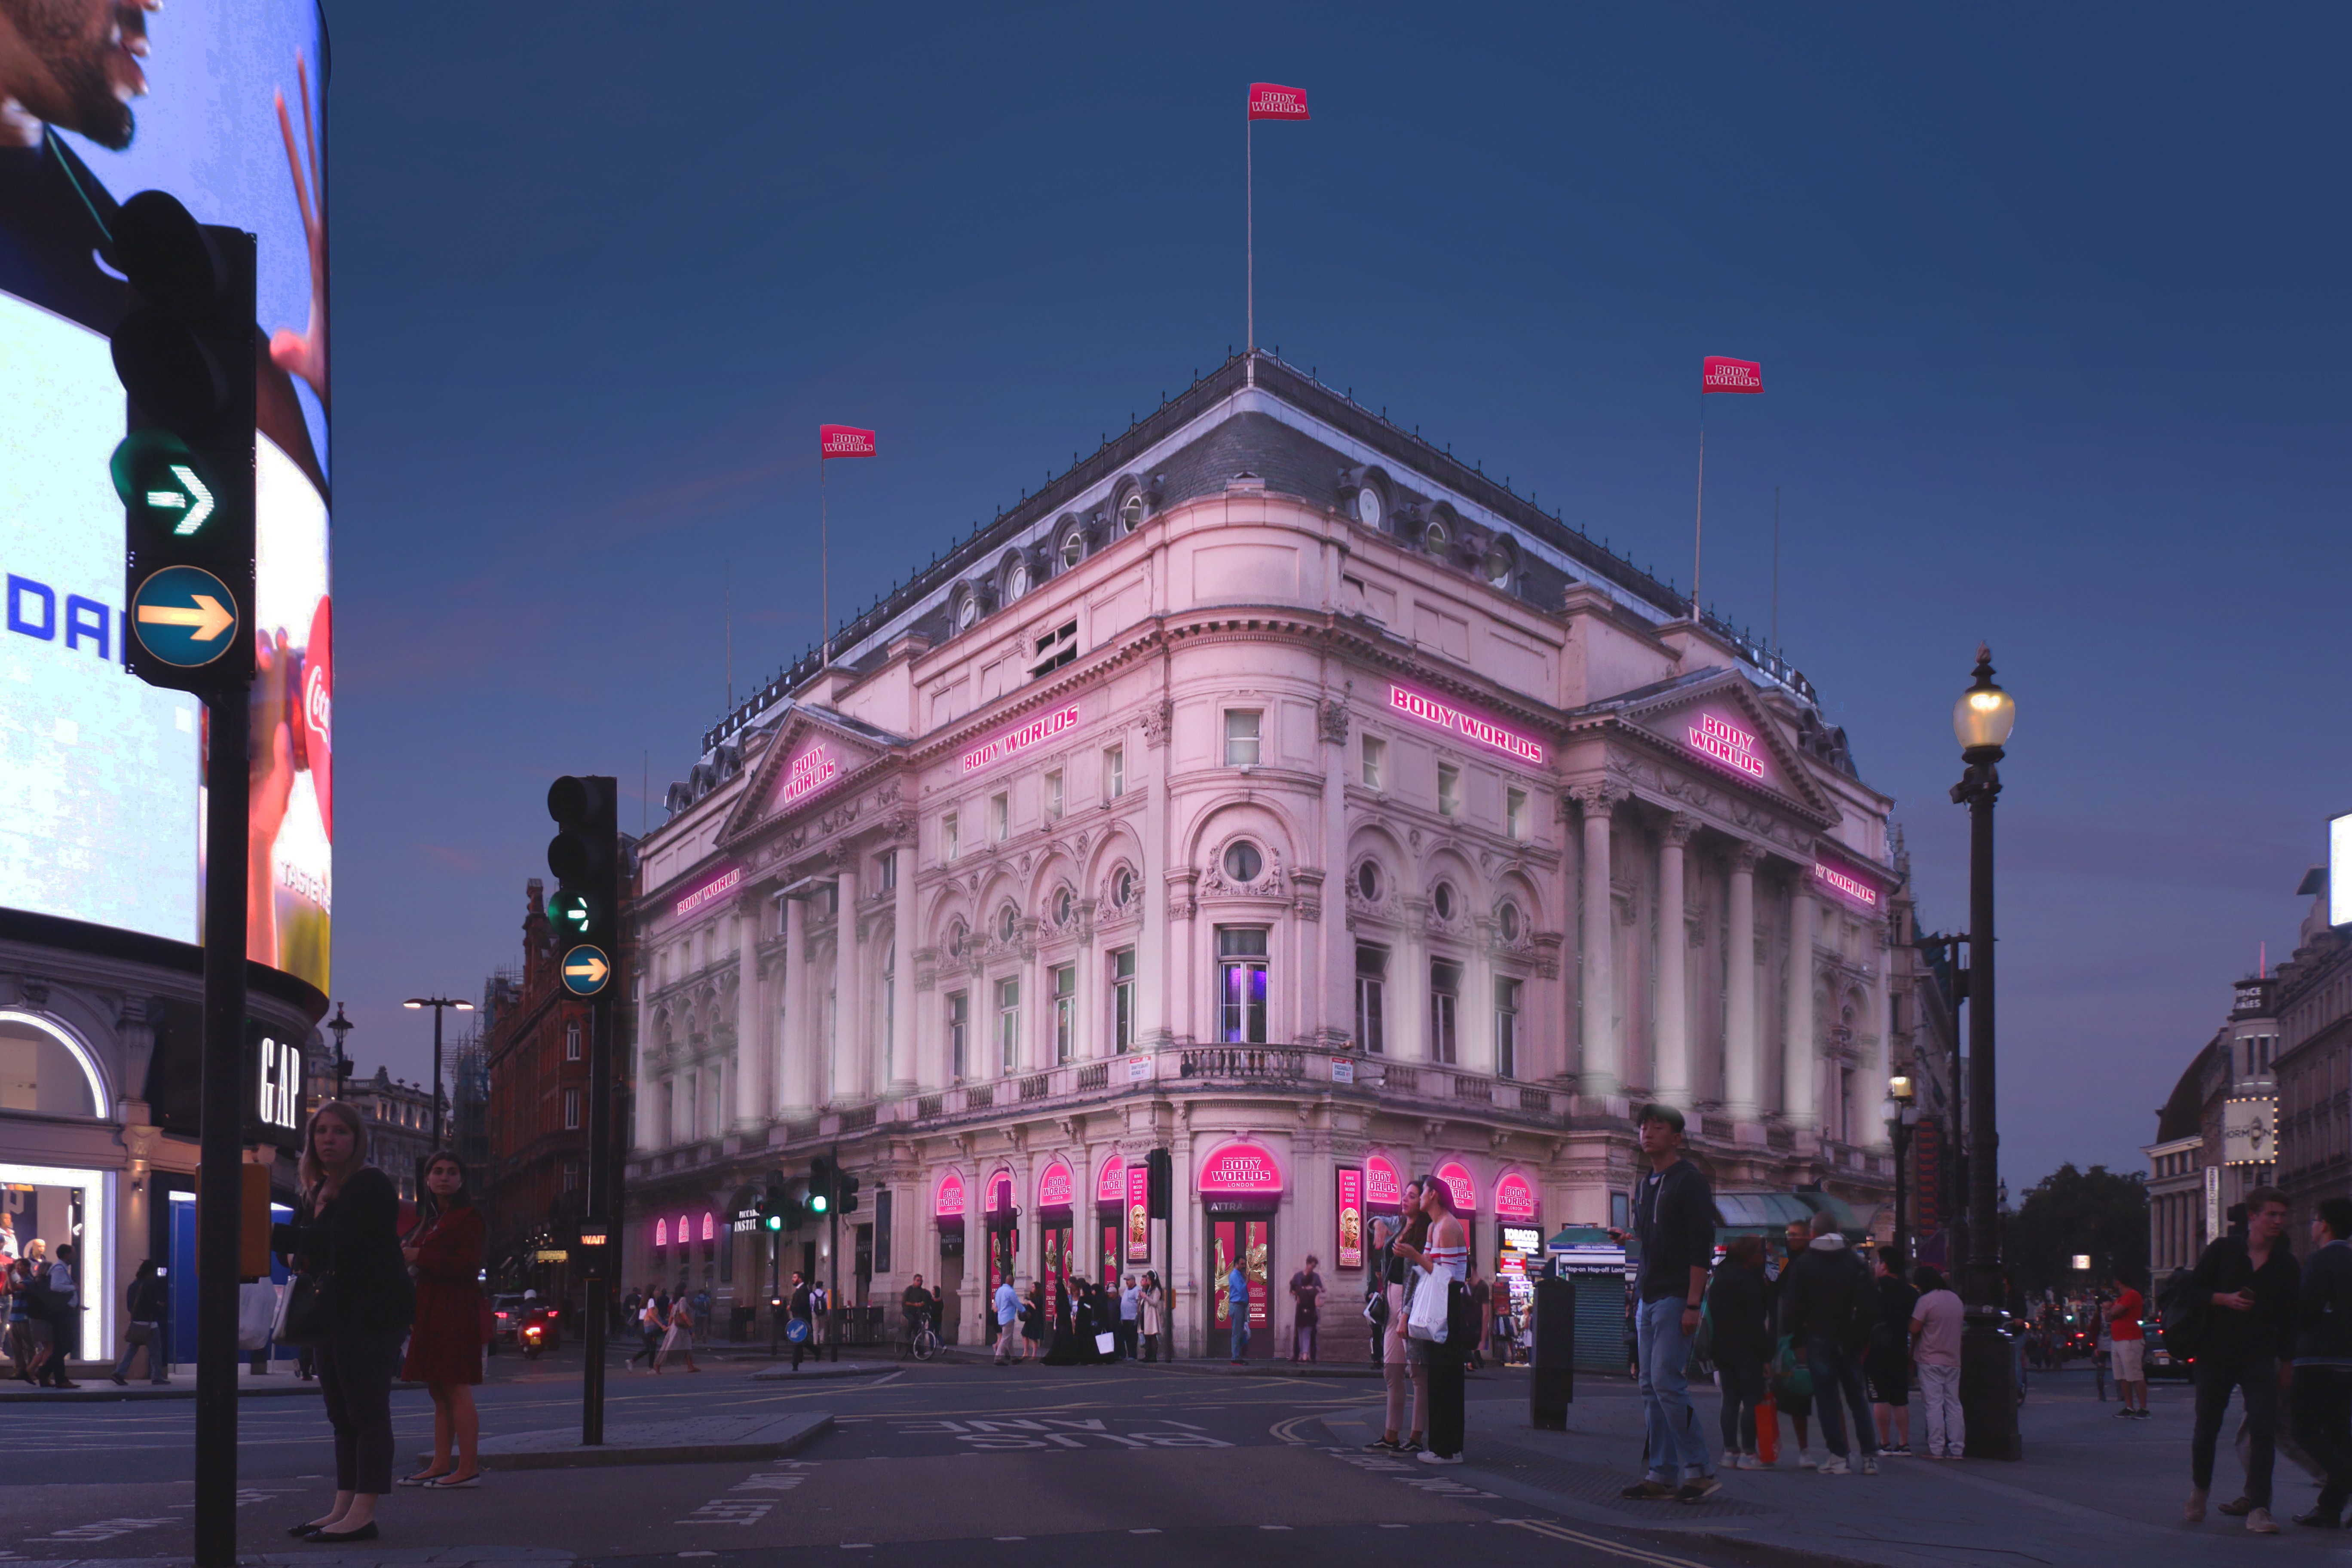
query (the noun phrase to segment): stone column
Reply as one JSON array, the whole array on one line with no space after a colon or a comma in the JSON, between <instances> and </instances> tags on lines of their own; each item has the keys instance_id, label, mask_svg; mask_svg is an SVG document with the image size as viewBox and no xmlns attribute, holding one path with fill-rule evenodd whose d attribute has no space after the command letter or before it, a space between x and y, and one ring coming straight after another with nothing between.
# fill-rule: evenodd
<instances>
[{"instance_id":1,"label":"stone column","mask_svg":"<svg viewBox=\"0 0 2352 1568\"><path fill-rule=\"evenodd\" d=\"M656 1047L652 1023L654 1014L653 985L641 982L638 987L635 1067L633 1092L634 1147L641 1152L656 1149L656 1086L652 1068Z\"/></svg>"},{"instance_id":2,"label":"stone column","mask_svg":"<svg viewBox=\"0 0 2352 1568\"><path fill-rule=\"evenodd\" d=\"M835 921L835 954L834 1029L829 1049L829 1072L821 1103L838 1103L859 1095L864 1084L858 1048L862 1030L858 1026L862 1015L858 980L858 879L855 852L844 851L836 872L837 907Z\"/></svg>"},{"instance_id":3,"label":"stone column","mask_svg":"<svg viewBox=\"0 0 2352 1568\"><path fill-rule=\"evenodd\" d=\"M917 1079L918 1036L917 1029L916 953L920 943L915 891L916 832L909 824L893 853L895 879L893 1023L888 1079L892 1093L899 1095L913 1091ZM937 1082L936 1079L925 1075L924 1082Z\"/></svg>"},{"instance_id":4,"label":"stone column","mask_svg":"<svg viewBox=\"0 0 2352 1568\"><path fill-rule=\"evenodd\" d=\"M1165 908L1168 890L1164 884L1167 864L1169 745L1173 705L1162 697L1149 704L1143 723L1144 749L1131 774L1146 794L1141 829L1143 862L1136 896L1142 900L1141 930L1137 944L1137 995L1139 1047L1150 1050L1166 1043L1173 1031L1170 975L1174 972Z\"/></svg>"},{"instance_id":5,"label":"stone column","mask_svg":"<svg viewBox=\"0 0 2352 1568\"><path fill-rule=\"evenodd\" d=\"M1756 1010L1754 875L1762 852L1756 845L1742 843L1734 850L1729 876L1727 952L1726 955L1726 1107L1736 1127L1760 1125L1760 1071Z\"/></svg>"},{"instance_id":6,"label":"stone column","mask_svg":"<svg viewBox=\"0 0 2352 1568\"><path fill-rule=\"evenodd\" d=\"M1810 868L1801 868L1790 889L1789 959L1784 988L1785 1008L1782 1112L1790 1127L1799 1131L1801 1147L1820 1125L1813 995L1813 951L1815 943L1816 903L1809 884Z\"/></svg>"},{"instance_id":7,"label":"stone column","mask_svg":"<svg viewBox=\"0 0 2352 1568\"><path fill-rule=\"evenodd\" d=\"M819 1016L811 965L806 961L806 916L804 898L795 895L782 899L784 939L782 990L779 1013L782 1034L778 1054L781 1113L789 1118L804 1118L813 1111L819 1099L819 1066L812 1039Z\"/></svg>"},{"instance_id":8,"label":"stone column","mask_svg":"<svg viewBox=\"0 0 2352 1568\"><path fill-rule=\"evenodd\" d=\"M1319 892L1322 907L1319 921L1313 930L1321 937L1322 959L1319 1017L1307 1021L1320 1038L1335 1046L1354 1037L1354 940L1347 916L1349 862L1345 788L1349 770L1349 716L1345 701L1334 699L1321 705L1321 732L1323 740L1322 850L1324 878Z\"/></svg>"},{"instance_id":9,"label":"stone column","mask_svg":"<svg viewBox=\"0 0 2352 1568\"><path fill-rule=\"evenodd\" d=\"M1608 1096L1619 1093L1622 1081L1622 1061L1615 1013L1613 959L1614 923L1612 888L1612 814L1617 796L1609 785L1580 786L1576 796L1582 810L1584 854L1583 860L1581 977L1582 1040L1581 1087L1587 1096Z\"/></svg>"},{"instance_id":10,"label":"stone column","mask_svg":"<svg viewBox=\"0 0 2352 1568\"><path fill-rule=\"evenodd\" d=\"M764 1121L769 1100L763 1065L767 1061L764 998L766 989L760 980L758 952L763 900L757 893L740 900L737 912L738 965L736 1006L733 1121L737 1131L750 1130Z\"/></svg>"},{"instance_id":11,"label":"stone column","mask_svg":"<svg viewBox=\"0 0 2352 1568\"><path fill-rule=\"evenodd\" d=\"M1655 1079L1657 1093L1666 1102L1688 1110L1693 1104L1688 1014L1685 847L1696 826L1691 817L1677 813L1666 821L1660 844L1655 1024Z\"/></svg>"}]
</instances>

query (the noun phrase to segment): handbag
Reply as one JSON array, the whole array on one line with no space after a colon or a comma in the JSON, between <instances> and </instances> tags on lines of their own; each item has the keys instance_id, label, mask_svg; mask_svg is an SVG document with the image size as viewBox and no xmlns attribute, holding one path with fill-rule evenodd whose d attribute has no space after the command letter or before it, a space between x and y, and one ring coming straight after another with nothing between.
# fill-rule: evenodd
<instances>
[{"instance_id":1,"label":"handbag","mask_svg":"<svg viewBox=\"0 0 2352 1568\"><path fill-rule=\"evenodd\" d=\"M1100 1332L1094 1336L1095 1346L1098 1353L1108 1356L1114 1352L1116 1345L1116 1336L1108 1332Z\"/></svg>"},{"instance_id":2,"label":"handbag","mask_svg":"<svg viewBox=\"0 0 2352 1568\"><path fill-rule=\"evenodd\" d=\"M332 1316L329 1302L329 1288L333 1278L331 1269L321 1273L303 1272L296 1276L280 1297L272 1334L278 1342L302 1346L315 1346L328 1337L332 1330Z\"/></svg>"},{"instance_id":3,"label":"handbag","mask_svg":"<svg viewBox=\"0 0 2352 1568\"><path fill-rule=\"evenodd\" d=\"M132 1322L127 1330L125 1337L127 1345L134 1347L149 1345L152 1339L152 1325L142 1322Z\"/></svg>"}]
</instances>

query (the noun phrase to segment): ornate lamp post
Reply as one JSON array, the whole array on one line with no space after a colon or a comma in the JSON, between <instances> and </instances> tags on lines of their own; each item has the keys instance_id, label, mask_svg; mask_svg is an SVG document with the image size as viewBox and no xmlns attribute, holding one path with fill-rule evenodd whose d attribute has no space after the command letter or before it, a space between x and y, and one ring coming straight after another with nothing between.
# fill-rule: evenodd
<instances>
[{"instance_id":1,"label":"ornate lamp post","mask_svg":"<svg viewBox=\"0 0 2352 1568\"><path fill-rule=\"evenodd\" d=\"M345 1048L347 1034L358 1026L345 1016L342 1003L337 1002L336 1016L323 1026L335 1036L335 1084L334 1098L339 1100L344 1097L352 1065Z\"/></svg>"},{"instance_id":2,"label":"ornate lamp post","mask_svg":"<svg viewBox=\"0 0 2352 1568\"><path fill-rule=\"evenodd\" d=\"M1907 1271L1912 1258L1907 1214L1906 1178L1907 1150L1919 1115L1914 1082L1907 1074L1896 1074L1888 1079L1888 1098L1883 1102L1882 1112L1889 1131L1895 1159L1894 1215L1891 1249L1898 1273Z\"/></svg>"},{"instance_id":3,"label":"ornate lamp post","mask_svg":"<svg viewBox=\"0 0 2352 1568\"><path fill-rule=\"evenodd\" d=\"M1969 959L1968 985L1969 1067L1969 1245L1961 1292L1968 1310L1962 1346L1961 1394L1968 1457L2014 1459L2022 1457L2017 1417L2017 1380L2011 1339L2003 1327L1999 1204L1995 1006L1994 806L2000 786L1997 767L2014 722L2014 700L1992 680L1989 646L1980 645L1972 684L1956 703L1952 720L1967 770L1950 797L1969 809L1971 833Z\"/></svg>"}]
</instances>

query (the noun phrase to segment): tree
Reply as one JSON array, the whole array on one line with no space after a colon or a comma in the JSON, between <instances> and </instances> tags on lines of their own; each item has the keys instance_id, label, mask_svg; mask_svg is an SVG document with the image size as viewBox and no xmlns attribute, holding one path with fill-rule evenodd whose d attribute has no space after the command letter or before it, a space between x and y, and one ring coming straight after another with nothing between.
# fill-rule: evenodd
<instances>
[{"instance_id":1,"label":"tree","mask_svg":"<svg viewBox=\"0 0 2352 1568\"><path fill-rule=\"evenodd\" d=\"M2068 1162L2027 1192L2020 1210L2007 1221L2005 1250L2017 1282L2028 1290L2061 1287L2078 1280L2071 1267L2072 1257L2087 1254L2091 1259L2090 1281L2103 1286L2123 1280L2144 1289L2148 1282L2148 1214L2147 1194L2139 1173L2119 1174L2095 1164L2083 1172Z\"/></svg>"}]
</instances>

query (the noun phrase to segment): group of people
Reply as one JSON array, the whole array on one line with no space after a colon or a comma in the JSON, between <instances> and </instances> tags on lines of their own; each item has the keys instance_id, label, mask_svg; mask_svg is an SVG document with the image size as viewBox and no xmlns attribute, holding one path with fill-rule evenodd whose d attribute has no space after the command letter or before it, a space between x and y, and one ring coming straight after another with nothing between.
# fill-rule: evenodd
<instances>
[{"instance_id":1,"label":"group of people","mask_svg":"<svg viewBox=\"0 0 2352 1568\"><path fill-rule=\"evenodd\" d=\"M24 1243L20 1254L11 1215L0 1213L0 1291L5 1297L6 1350L16 1378L41 1386L69 1389L79 1386L67 1376L68 1360L79 1355L82 1306L75 1272L76 1248L71 1242L58 1244L52 1258L47 1240L36 1237Z\"/></svg>"},{"instance_id":2,"label":"group of people","mask_svg":"<svg viewBox=\"0 0 2352 1568\"><path fill-rule=\"evenodd\" d=\"M1009 1279L999 1282L990 1303L997 1331L993 1361L998 1366L1033 1360L1050 1365L1105 1364L1126 1361L1159 1362L1165 1331L1166 1292L1155 1271L1105 1283L1083 1279L1060 1279L1034 1281L1024 1298Z\"/></svg>"},{"instance_id":3,"label":"group of people","mask_svg":"<svg viewBox=\"0 0 2352 1568\"><path fill-rule=\"evenodd\" d=\"M632 1290L622 1304L623 1316L633 1324L642 1339L641 1348L627 1359L625 1368L644 1360L652 1373L658 1374L672 1354L682 1354L688 1373L701 1372L694 1358L695 1333L709 1303L708 1291L698 1292L690 1300L682 1291L676 1299L657 1284L649 1283L642 1295Z\"/></svg>"},{"instance_id":4,"label":"group of people","mask_svg":"<svg viewBox=\"0 0 2352 1568\"><path fill-rule=\"evenodd\" d=\"M1412 1456L1433 1466L1463 1462L1466 1363L1476 1351L1482 1324L1465 1289L1470 1247L1467 1228L1454 1208L1451 1188L1433 1174L1407 1184L1398 1215L1377 1219L1368 1273L1376 1291L1367 1301L1367 1315L1380 1343L1385 1398L1383 1435L1365 1447L1375 1453ZM1411 1419L1406 1419L1408 1388L1411 1395Z\"/></svg>"}]
</instances>

